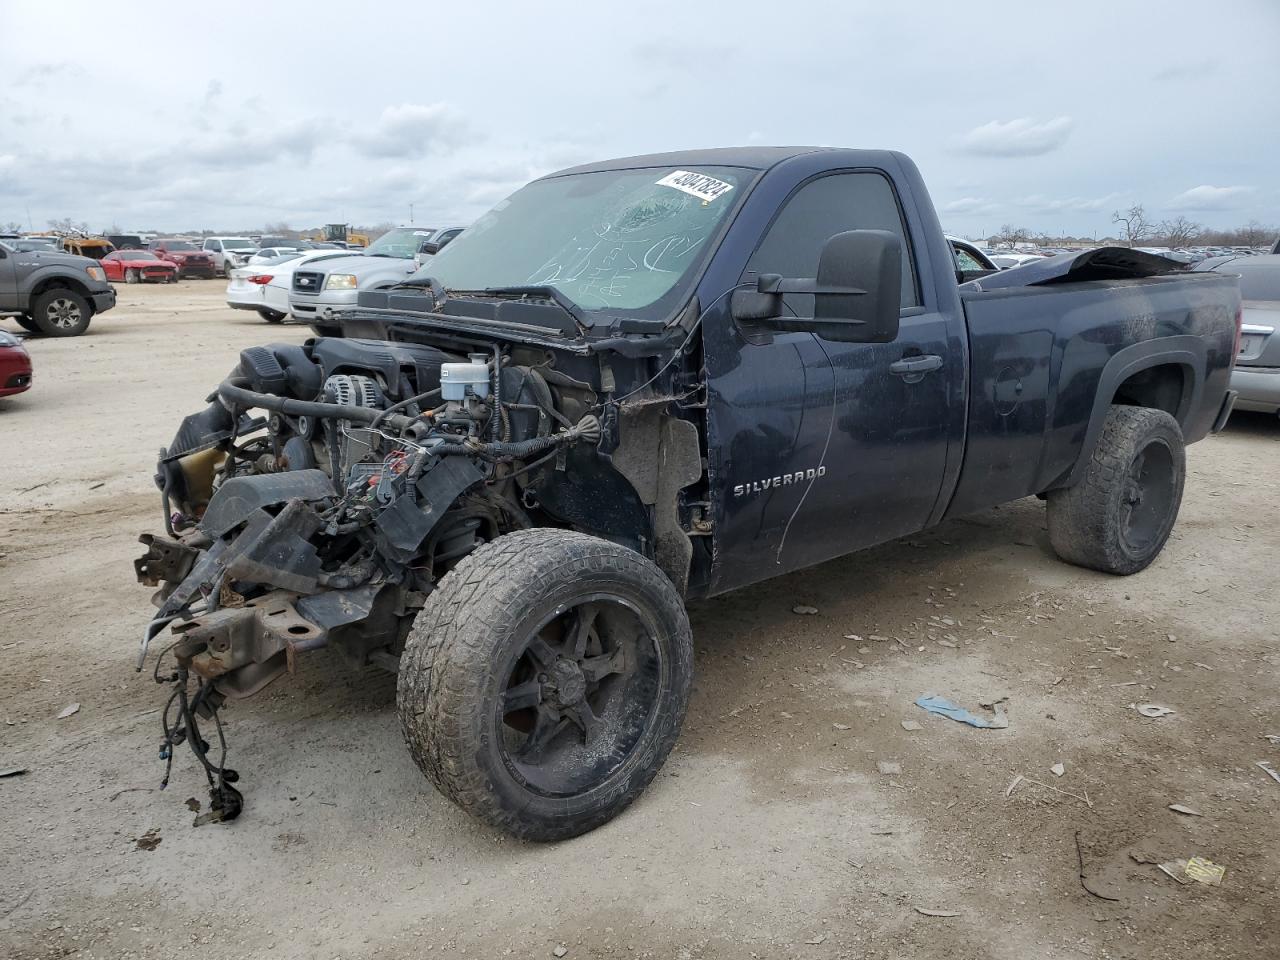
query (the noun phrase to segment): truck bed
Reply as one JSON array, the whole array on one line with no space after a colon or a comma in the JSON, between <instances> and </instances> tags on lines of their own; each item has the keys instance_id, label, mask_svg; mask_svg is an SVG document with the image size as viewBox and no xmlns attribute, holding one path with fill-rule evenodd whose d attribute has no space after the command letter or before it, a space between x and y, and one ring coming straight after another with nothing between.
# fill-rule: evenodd
<instances>
[{"instance_id":1,"label":"truck bed","mask_svg":"<svg viewBox=\"0 0 1280 960\"><path fill-rule=\"evenodd\" d=\"M1084 466L1081 451L1091 446L1108 404L1139 399L1168 411L1178 419L1187 443L1201 439L1212 429L1231 370L1239 300L1234 278L1181 273L1135 279L1101 280L983 289L983 281L961 285L960 294L967 327L969 361L967 436L960 476L946 516L955 516L1069 484Z\"/></svg>"}]
</instances>

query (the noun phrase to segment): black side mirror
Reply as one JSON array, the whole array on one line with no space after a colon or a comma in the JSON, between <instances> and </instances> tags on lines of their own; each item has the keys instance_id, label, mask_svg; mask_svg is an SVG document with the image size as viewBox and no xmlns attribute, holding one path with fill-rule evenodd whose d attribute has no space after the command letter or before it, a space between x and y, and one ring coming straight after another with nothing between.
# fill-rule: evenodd
<instances>
[{"instance_id":1,"label":"black side mirror","mask_svg":"<svg viewBox=\"0 0 1280 960\"><path fill-rule=\"evenodd\" d=\"M756 290L735 291L730 305L734 320L759 324L769 328L811 332L827 340L839 342L872 343L892 342L897 337L901 304L901 242L895 233L876 230L852 230L832 236L823 246L815 279L788 279L768 274L759 276ZM812 294L815 298L813 318L784 317L783 294Z\"/></svg>"},{"instance_id":2,"label":"black side mirror","mask_svg":"<svg viewBox=\"0 0 1280 960\"><path fill-rule=\"evenodd\" d=\"M434 255L439 252L443 244L432 241L425 241L419 245L419 254Z\"/></svg>"}]
</instances>

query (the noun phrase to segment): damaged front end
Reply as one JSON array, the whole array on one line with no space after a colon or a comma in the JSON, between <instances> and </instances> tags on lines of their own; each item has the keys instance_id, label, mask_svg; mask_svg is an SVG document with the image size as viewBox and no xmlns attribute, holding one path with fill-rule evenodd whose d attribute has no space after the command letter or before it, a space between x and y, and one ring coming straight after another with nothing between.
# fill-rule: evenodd
<instances>
[{"instance_id":1,"label":"damaged front end","mask_svg":"<svg viewBox=\"0 0 1280 960\"><path fill-rule=\"evenodd\" d=\"M302 653L332 646L353 666L373 664L394 668L414 616L441 575L481 542L533 524L540 479L580 441L594 445L601 435L590 392L571 383L552 388L535 364L497 348L466 356L419 344L319 339L304 347L278 345L243 351L240 364L210 398L209 408L185 418L172 444L161 452L156 478L164 501L166 535L142 535L147 552L134 563L139 582L155 587L156 614L144 631L137 664L141 670L151 645L167 629L169 642L156 660L153 677L174 687L164 712L161 757L171 764L174 748L186 741L209 778L212 807L208 819L233 820L242 807L235 771L225 768L225 744L218 711L226 701L249 697L295 667ZM202 721L216 728L219 756L201 732Z\"/></svg>"}]
</instances>

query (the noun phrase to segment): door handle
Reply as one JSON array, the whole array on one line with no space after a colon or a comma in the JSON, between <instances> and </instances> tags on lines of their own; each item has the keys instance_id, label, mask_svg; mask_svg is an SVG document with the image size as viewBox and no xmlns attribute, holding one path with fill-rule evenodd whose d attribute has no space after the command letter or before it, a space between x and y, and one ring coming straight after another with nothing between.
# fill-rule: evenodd
<instances>
[{"instance_id":1,"label":"door handle","mask_svg":"<svg viewBox=\"0 0 1280 960\"><path fill-rule=\"evenodd\" d=\"M938 369L943 365L943 358L938 355L917 355L903 358L889 365L890 373L903 376L920 375Z\"/></svg>"}]
</instances>

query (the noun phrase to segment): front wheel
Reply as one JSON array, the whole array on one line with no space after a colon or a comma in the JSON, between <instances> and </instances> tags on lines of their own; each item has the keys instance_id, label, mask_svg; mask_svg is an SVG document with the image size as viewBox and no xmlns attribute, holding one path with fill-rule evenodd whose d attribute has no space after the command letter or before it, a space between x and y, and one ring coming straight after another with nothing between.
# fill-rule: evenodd
<instances>
[{"instance_id":1,"label":"front wheel","mask_svg":"<svg viewBox=\"0 0 1280 960\"><path fill-rule=\"evenodd\" d=\"M287 314L268 308L258 308L257 312L266 322L276 324L281 323Z\"/></svg>"},{"instance_id":2,"label":"front wheel","mask_svg":"<svg viewBox=\"0 0 1280 960\"><path fill-rule=\"evenodd\" d=\"M1071 487L1050 492L1046 501L1049 538L1058 556L1071 563L1109 573L1127 575L1146 569L1164 547L1178 514L1185 480L1185 453L1183 437L1178 423L1168 412L1147 408L1114 405L1107 413L1104 427L1081 480Z\"/></svg>"},{"instance_id":3,"label":"front wheel","mask_svg":"<svg viewBox=\"0 0 1280 960\"><path fill-rule=\"evenodd\" d=\"M125 282L128 284L137 284L140 280L140 275L137 269L130 268L125 271Z\"/></svg>"},{"instance_id":4,"label":"front wheel","mask_svg":"<svg viewBox=\"0 0 1280 960\"><path fill-rule=\"evenodd\" d=\"M83 333L88 327L92 311L86 299L78 293L64 288L54 288L36 297L32 311L33 321L40 332L51 337L75 336Z\"/></svg>"},{"instance_id":5,"label":"front wheel","mask_svg":"<svg viewBox=\"0 0 1280 960\"><path fill-rule=\"evenodd\" d=\"M477 548L440 581L415 621L400 662L397 703L404 736L418 766L443 794L473 815L521 838L546 841L572 837L604 824L628 806L651 781L674 745L686 711L692 676L692 639L687 616L676 588L653 563L627 548L579 533L550 529L514 532Z\"/></svg>"}]
</instances>

